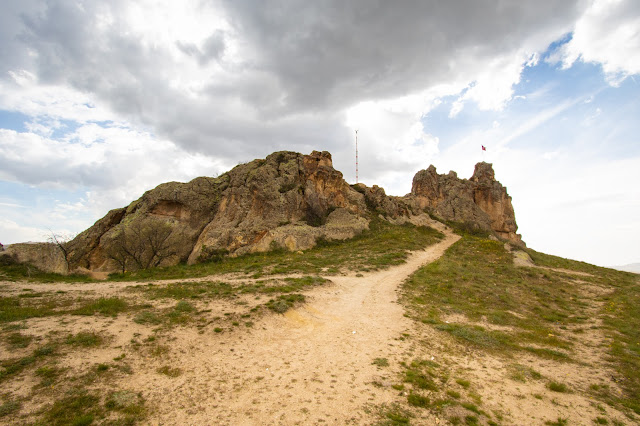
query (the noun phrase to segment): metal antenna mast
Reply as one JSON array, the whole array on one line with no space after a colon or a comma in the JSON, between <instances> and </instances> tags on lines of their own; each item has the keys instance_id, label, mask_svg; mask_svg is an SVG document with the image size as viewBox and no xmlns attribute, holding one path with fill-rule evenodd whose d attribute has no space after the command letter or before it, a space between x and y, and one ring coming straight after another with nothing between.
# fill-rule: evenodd
<instances>
[{"instance_id":1,"label":"metal antenna mast","mask_svg":"<svg viewBox=\"0 0 640 426\"><path fill-rule=\"evenodd\" d=\"M358 134L358 130L355 130L355 137L356 155L356 185L358 182L358 137L357 139Z\"/></svg>"}]
</instances>

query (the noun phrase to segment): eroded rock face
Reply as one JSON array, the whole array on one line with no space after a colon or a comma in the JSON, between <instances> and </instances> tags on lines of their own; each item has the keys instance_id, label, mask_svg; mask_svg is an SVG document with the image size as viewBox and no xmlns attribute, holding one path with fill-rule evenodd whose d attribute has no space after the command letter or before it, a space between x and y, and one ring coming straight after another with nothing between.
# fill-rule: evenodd
<instances>
[{"instance_id":1,"label":"eroded rock face","mask_svg":"<svg viewBox=\"0 0 640 426\"><path fill-rule=\"evenodd\" d=\"M309 156L290 152L273 153L264 160L258 160L236 167L230 174L229 188L223 193L220 205L212 221L208 223L199 237L189 258L189 264L205 259L207 250L227 250L236 254L267 250L271 247L286 247L293 251L312 247L319 236L328 237L334 233L338 222L347 239L367 227L367 221L358 217L366 211L363 196L351 188L344 180L341 173L333 168L330 153L313 151ZM330 213L340 209L339 221Z\"/></svg>"},{"instance_id":2,"label":"eroded rock face","mask_svg":"<svg viewBox=\"0 0 640 426\"><path fill-rule=\"evenodd\" d=\"M71 241L71 267L99 271L115 271L123 269L115 259L121 254L117 249L126 239L130 243L135 230L147 229L160 223L170 225L172 251L158 264L169 265L184 261L191 263L203 261L222 252L237 255L257 251L266 251L276 247L285 247L291 250L303 250L314 246L318 237L337 239L351 238L368 227L368 221L361 216L367 211L364 196L351 188L344 180L341 173L334 170L330 153L313 151L309 156L291 152L277 152L264 159L240 165L217 178L201 177L187 183L165 183L145 193L142 197L125 208L113 210ZM135 268L136 264L130 263L127 268Z\"/></svg>"},{"instance_id":3,"label":"eroded rock face","mask_svg":"<svg viewBox=\"0 0 640 426\"><path fill-rule=\"evenodd\" d=\"M367 228L372 214L396 224L408 222L434 226L426 211L448 220L467 222L512 242L520 243L511 200L503 186L496 181L491 164L479 163L471 180L459 179L454 172L440 176L433 165L415 175L411 194L404 197L388 197L383 188L361 184L350 186L345 182L341 173L333 168L331 154L314 151L309 156L291 152L277 152L265 158L240 165L217 178L199 177L187 183L168 182L148 191L127 207L113 210L66 245L70 270L84 270L110 272L174 264L181 262L196 263L228 254L235 255L281 248L296 251L314 247L318 238L337 239L351 238ZM67 272L65 259L54 245L28 246L12 245L13 254L48 271ZM147 241L148 251L140 254L140 247L135 245L136 238Z\"/></svg>"},{"instance_id":4,"label":"eroded rock face","mask_svg":"<svg viewBox=\"0 0 640 426\"><path fill-rule=\"evenodd\" d=\"M411 194L408 198L412 198L421 209L425 209L444 219L472 224L480 229L493 232L502 238L518 244L523 244L520 235L516 234L517 228L514 211L511 202L511 198L504 187L497 181L491 164L481 162L476 165L474 173L471 180L459 179L454 171L447 174L437 174L435 167L431 165L428 169L419 171L414 177Z\"/></svg>"}]
</instances>

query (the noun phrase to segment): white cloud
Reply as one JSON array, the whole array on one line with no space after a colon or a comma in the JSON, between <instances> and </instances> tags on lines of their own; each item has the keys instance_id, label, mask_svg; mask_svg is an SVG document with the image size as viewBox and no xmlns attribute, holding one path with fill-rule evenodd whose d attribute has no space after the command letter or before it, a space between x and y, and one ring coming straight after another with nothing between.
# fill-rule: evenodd
<instances>
[{"instance_id":1,"label":"white cloud","mask_svg":"<svg viewBox=\"0 0 640 426\"><path fill-rule=\"evenodd\" d=\"M24 226L5 218L0 218L0 234L2 239L0 242L4 245L21 242L36 241L45 241L48 230L34 227Z\"/></svg>"},{"instance_id":2,"label":"white cloud","mask_svg":"<svg viewBox=\"0 0 640 426\"><path fill-rule=\"evenodd\" d=\"M449 112L452 119L466 108L503 112L515 97L530 102L546 95L544 91L514 97L513 88L520 80L524 67L535 66L548 44L573 30L573 39L561 50L566 67L580 59L601 64L611 80L638 72L638 24L637 1L595 2L587 11L584 1L535 0L506 3L499 0L460 3L448 2L371 3L365 0L349 2L187 0L181 3L168 0L67 2L59 0L8 1L0 18L0 110L17 111L29 116L25 132L0 131L0 179L46 187L77 188L86 193L81 200L63 201L41 210L51 217L73 216L74 227L103 215L110 208L122 206L160 182L217 174L234 165L284 148L306 152L316 149L332 151L335 166L354 181L353 129L360 129L361 180L381 185L391 194L407 193L414 172L434 162L470 176L474 162L481 160L480 144L488 146L487 161L511 153L511 142L530 134L574 104L571 99L512 123L502 115L490 129L472 128L443 153L439 134L422 127L423 118L447 96L457 96ZM562 150L548 149L547 163L562 158ZM33 218L32 223L48 223L44 216Z\"/></svg>"},{"instance_id":3,"label":"white cloud","mask_svg":"<svg viewBox=\"0 0 640 426\"><path fill-rule=\"evenodd\" d=\"M198 154L187 153L171 142L154 139L150 134L119 126L103 127L93 124L84 124L62 139L52 139L32 133L21 133L0 128L0 179L26 183L40 186L70 189L75 188L92 188L92 193L111 193L99 206L103 215L106 205L111 208L123 205L138 197L151 186L170 180L185 181L201 175L215 175L229 168L231 164ZM96 207L94 203L85 207L92 208ZM78 210L83 205L75 205Z\"/></svg>"},{"instance_id":4,"label":"white cloud","mask_svg":"<svg viewBox=\"0 0 640 426\"><path fill-rule=\"evenodd\" d=\"M601 65L611 85L617 85L629 75L640 73L640 3L635 0L595 0L576 24L572 39L564 46L561 52L564 67L570 67L575 61L580 60Z\"/></svg>"}]
</instances>

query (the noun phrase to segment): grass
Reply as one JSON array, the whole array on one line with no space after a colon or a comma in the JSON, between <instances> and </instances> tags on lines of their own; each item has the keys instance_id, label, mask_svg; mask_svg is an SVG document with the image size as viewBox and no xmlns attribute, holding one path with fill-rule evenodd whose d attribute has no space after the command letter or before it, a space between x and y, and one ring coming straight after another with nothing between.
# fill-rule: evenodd
<instances>
[{"instance_id":1,"label":"grass","mask_svg":"<svg viewBox=\"0 0 640 426\"><path fill-rule=\"evenodd\" d=\"M19 321L31 318L37 318L60 314L56 309L60 308L64 304L59 301L52 298L44 300L39 299L35 300L16 297L6 297L0 296L0 322L8 322Z\"/></svg>"},{"instance_id":2,"label":"grass","mask_svg":"<svg viewBox=\"0 0 640 426\"><path fill-rule=\"evenodd\" d=\"M119 313L128 311L137 307L129 306L125 300L116 297L108 298L101 298L87 302L76 308L71 308L74 302L73 300L55 295L44 297L47 293L40 293L37 298L33 297L26 298L21 295L17 297L0 297L0 322L12 322L26 320L32 318L39 318L53 316L58 316L67 314L91 316L97 313L102 315L115 316Z\"/></svg>"},{"instance_id":3,"label":"grass","mask_svg":"<svg viewBox=\"0 0 640 426\"><path fill-rule=\"evenodd\" d=\"M456 379L456 383L463 387L463 388L468 389L470 386L470 382L469 380L458 378L460 379Z\"/></svg>"},{"instance_id":4,"label":"grass","mask_svg":"<svg viewBox=\"0 0 640 426\"><path fill-rule=\"evenodd\" d=\"M389 362L387 358L375 358L372 363L372 364L377 366L380 367L385 367L389 366Z\"/></svg>"},{"instance_id":5,"label":"grass","mask_svg":"<svg viewBox=\"0 0 640 426\"><path fill-rule=\"evenodd\" d=\"M13 413L19 410L20 409L22 404L18 401L13 400L9 400L7 401L6 401L0 405L0 418L4 417Z\"/></svg>"},{"instance_id":6,"label":"grass","mask_svg":"<svg viewBox=\"0 0 640 426\"><path fill-rule=\"evenodd\" d=\"M0 264L0 275L4 281L21 281L38 282L53 283L57 282L82 283L94 282L95 280L86 275L78 274L73 274L65 275L61 274L44 272L31 265L9 261L2 261ZM0 258L8 258L8 256L0 256Z\"/></svg>"},{"instance_id":7,"label":"grass","mask_svg":"<svg viewBox=\"0 0 640 426\"><path fill-rule=\"evenodd\" d=\"M116 411L124 414L125 415L120 424L133 424L143 419L146 415L147 411L144 405L145 401L140 394L127 390L113 391L107 398L105 402L105 408L110 411Z\"/></svg>"},{"instance_id":8,"label":"grass","mask_svg":"<svg viewBox=\"0 0 640 426\"><path fill-rule=\"evenodd\" d=\"M144 400L140 394L127 390L112 390L108 392L101 392L100 388L90 390L77 386L68 389L58 399L35 414L41 415L39 419L31 424L40 425L88 425L96 423L115 425L132 425L144 420L147 414Z\"/></svg>"},{"instance_id":9,"label":"grass","mask_svg":"<svg viewBox=\"0 0 640 426\"><path fill-rule=\"evenodd\" d=\"M87 425L91 424L101 411L99 406L100 398L96 395L89 392L83 389L72 389L63 397L55 401L49 409L44 412L43 420L48 424L53 426L62 425Z\"/></svg>"},{"instance_id":10,"label":"grass","mask_svg":"<svg viewBox=\"0 0 640 426\"><path fill-rule=\"evenodd\" d=\"M136 314L133 320L136 323L141 324L145 324L156 325L161 324L163 320L161 316L152 311L146 310L140 312Z\"/></svg>"},{"instance_id":11,"label":"grass","mask_svg":"<svg viewBox=\"0 0 640 426\"><path fill-rule=\"evenodd\" d=\"M377 424L384 425L406 425L410 424L410 420L412 416L411 412L407 410L396 404L389 407L384 407L379 414L384 420Z\"/></svg>"},{"instance_id":12,"label":"grass","mask_svg":"<svg viewBox=\"0 0 640 426\"><path fill-rule=\"evenodd\" d=\"M11 348L27 348L33 339L33 337L29 335L24 335L18 332L19 333L12 333L7 336L6 339L7 342Z\"/></svg>"},{"instance_id":13,"label":"grass","mask_svg":"<svg viewBox=\"0 0 640 426\"><path fill-rule=\"evenodd\" d=\"M190 278L234 272L243 272L247 274L260 275L301 273L306 274L317 274L338 273L342 270L364 271L375 270L403 263L406 259L410 250L421 249L436 242L442 238L442 234L432 228L415 226L410 224L398 226L374 217L370 223L370 229L349 240L343 241L319 241L317 246L303 253L280 250L262 253L256 253L235 257L226 257L218 261L193 265L182 264L170 267L150 269L123 274L111 274L111 280L171 279Z\"/></svg>"},{"instance_id":14,"label":"grass","mask_svg":"<svg viewBox=\"0 0 640 426\"><path fill-rule=\"evenodd\" d=\"M163 366L155 370L160 374L161 374L174 378L179 376L182 374L182 370L179 368L173 368L169 366Z\"/></svg>"},{"instance_id":15,"label":"grass","mask_svg":"<svg viewBox=\"0 0 640 426\"><path fill-rule=\"evenodd\" d=\"M74 310L71 313L75 315L84 315L89 316L98 313L102 315L115 316L122 312L126 312L129 308L128 303L123 299L116 297L109 298L100 298Z\"/></svg>"},{"instance_id":16,"label":"grass","mask_svg":"<svg viewBox=\"0 0 640 426\"><path fill-rule=\"evenodd\" d=\"M524 383L530 380L539 380L543 377L540 373L533 369L533 368L518 364L514 364L509 367L510 374L510 378L515 381L523 382Z\"/></svg>"},{"instance_id":17,"label":"grass","mask_svg":"<svg viewBox=\"0 0 640 426\"><path fill-rule=\"evenodd\" d=\"M241 294L262 294L271 295L279 293L288 294L325 284L330 280L316 276L306 276L298 278L290 278L266 280L259 280L253 283L242 283L233 285L226 282L180 282L163 285L156 285L136 286L132 291L142 291L149 299L175 299L183 301L187 299L209 299L234 298Z\"/></svg>"},{"instance_id":18,"label":"grass","mask_svg":"<svg viewBox=\"0 0 640 426\"><path fill-rule=\"evenodd\" d=\"M429 405L429 398L426 397L415 393L410 393L408 396L408 403L413 406L424 408L427 408Z\"/></svg>"},{"instance_id":19,"label":"grass","mask_svg":"<svg viewBox=\"0 0 640 426\"><path fill-rule=\"evenodd\" d=\"M560 350L571 351L572 341L556 331L557 325L582 323L586 319L576 315L585 304L574 285L553 273L543 273L527 268L515 268L511 254L506 251L500 242L465 234L460 241L448 249L443 258L420 269L403 284L403 300L413 318L432 325L439 330L448 333L462 343L495 352L514 351L528 351L537 355L569 360L569 356ZM447 323L441 318L453 314L462 314L470 323ZM504 327L497 330L473 323L483 322Z\"/></svg>"},{"instance_id":20,"label":"grass","mask_svg":"<svg viewBox=\"0 0 640 426\"><path fill-rule=\"evenodd\" d=\"M547 421L546 420L545 425L552 426L567 426L568 424L568 420L564 418L558 417L556 421Z\"/></svg>"},{"instance_id":21,"label":"grass","mask_svg":"<svg viewBox=\"0 0 640 426\"><path fill-rule=\"evenodd\" d=\"M404 382L412 384L415 387L419 389L435 391L439 389L436 383L433 378L434 375L432 371L428 369L426 371L421 368L421 364L413 362L410 367L405 370Z\"/></svg>"},{"instance_id":22,"label":"grass","mask_svg":"<svg viewBox=\"0 0 640 426\"><path fill-rule=\"evenodd\" d=\"M50 365L45 365L35 370L35 375L39 377L41 380L37 386L41 388L50 386L55 383L64 371L65 369Z\"/></svg>"},{"instance_id":23,"label":"grass","mask_svg":"<svg viewBox=\"0 0 640 426\"><path fill-rule=\"evenodd\" d=\"M568 388L565 384L553 381L551 381L546 385L548 389L554 392L562 393L566 393L570 391L569 390Z\"/></svg>"},{"instance_id":24,"label":"grass","mask_svg":"<svg viewBox=\"0 0 640 426\"><path fill-rule=\"evenodd\" d=\"M66 339L64 343L75 346L79 346L87 348L100 346L103 341L103 337L96 333L91 331L92 332L80 332L74 335L72 334L68 335Z\"/></svg>"},{"instance_id":25,"label":"grass","mask_svg":"<svg viewBox=\"0 0 640 426\"><path fill-rule=\"evenodd\" d=\"M277 313L283 314L296 305L305 302L305 296L301 294L286 294L284 295L279 295L277 298L271 299L265 304L267 308Z\"/></svg>"},{"instance_id":26,"label":"grass","mask_svg":"<svg viewBox=\"0 0 640 426\"><path fill-rule=\"evenodd\" d=\"M526 250L538 266L561 269L555 270L514 266L512 254L506 251L502 243L480 236L462 232L461 240L448 249L443 257L417 271L403 284L401 300L410 317L449 335L464 346L502 356L518 352L558 362L575 362L573 352L574 344L581 334L589 330L588 323L596 317L603 322L602 330L609 341L607 362L616 370L615 379L623 390L622 395L611 391L608 387L596 385L587 391L591 395L619 409L640 413L640 340L640 281L636 275L543 254L529 249ZM540 372L516 365L509 370L512 379L523 382L542 379ZM565 384L551 382L546 385L553 392L570 392ZM595 293L585 292L585 285L610 290ZM587 314L588 310L601 305L601 311ZM582 272L590 275L572 275L571 271ZM409 366L405 374L415 375ZM462 318L451 322L450 317Z\"/></svg>"},{"instance_id":27,"label":"grass","mask_svg":"<svg viewBox=\"0 0 640 426\"><path fill-rule=\"evenodd\" d=\"M0 383L14 376L19 374L28 367L36 364L42 358L55 354L55 347L51 344L39 347L34 350L31 355L18 358L3 359L0 363Z\"/></svg>"}]
</instances>

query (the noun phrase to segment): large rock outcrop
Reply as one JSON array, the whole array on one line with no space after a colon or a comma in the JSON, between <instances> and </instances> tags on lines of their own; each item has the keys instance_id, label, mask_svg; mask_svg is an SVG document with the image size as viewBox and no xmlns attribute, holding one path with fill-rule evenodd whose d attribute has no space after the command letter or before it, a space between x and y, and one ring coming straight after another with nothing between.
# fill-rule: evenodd
<instances>
[{"instance_id":1,"label":"large rock outcrop","mask_svg":"<svg viewBox=\"0 0 640 426\"><path fill-rule=\"evenodd\" d=\"M419 208L427 210L433 214L444 219L459 222L467 223L481 230L493 232L499 237L517 244L523 244L520 235L516 233L517 229L514 211L507 190L496 180L492 164L482 162L476 164L474 173L470 180L458 178L455 172L451 171L447 174L437 174L436 169L432 164L428 169L419 171L414 177L411 194L406 198L413 198Z\"/></svg>"},{"instance_id":2,"label":"large rock outcrop","mask_svg":"<svg viewBox=\"0 0 640 426\"><path fill-rule=\"evenodd\" d=\"M127 207L113 210L64 246L65 257L52 245L12 245L13 257L36 264L43 270L62 272L82 270L110 272L175 264L181 262L195 263L217 258L224 255L238 255L280 248L291 250L304 250L315 246L317 238L348 239L367 229L371 217L378 216L396 224L407 222L423 225L435 223L425 212L449 220L466 223L514 243L521 243L510 198L502 185L496 181L491 164L479 163L471 179L459 179L454 172L440 176L432 166L415 174L411 193L403 197L388 196L382 187L346 184L341 173L333 168L331 154L314 151L309 156L291 152L277 152L265 158L239 165L219 177L199 177L187 183L168 182L148 191Z\"/></svg>"},{"instance_id":3,"label":"large rock outcrop","mask_svg":"<svg viewBox=\"0 0 640 426\"><path fill-rule=\"evenodd\" d=\"M226 253L236 255L282 247L292 250L303 250L314 246L317 238L343 239L352 237L368 227L368 220L361 216L367 211L364 196L350 187L344 180L341 173L333 168L331 156L328 152L314 152L308 156L292 152L277 152L264 159L242 164L217 178L201 177L186 183L165 183L148 192L125 208L113 210L71 241L71 267L102 271L112 271L125 268L118 260L126 254L122 250L126 245L131 258L136 256L135 239L154 239L159 246L166 230L171 229L165 241L171 243L170 249L152 259L152 253L139 254L140 262L129 262L129 267L168 265L184 261L193 263Z\"/></svg>"}]
</instances>

